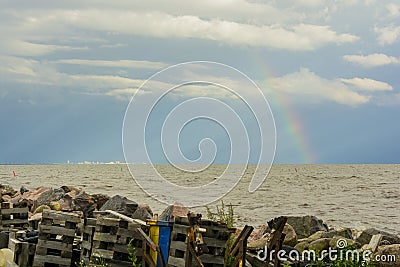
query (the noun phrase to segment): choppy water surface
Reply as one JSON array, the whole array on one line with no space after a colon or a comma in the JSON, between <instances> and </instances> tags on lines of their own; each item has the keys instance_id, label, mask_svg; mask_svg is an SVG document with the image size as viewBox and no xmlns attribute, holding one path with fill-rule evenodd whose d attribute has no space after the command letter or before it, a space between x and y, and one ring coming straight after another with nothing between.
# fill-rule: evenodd
<instances>
[{"instance_id":1,"label":"choppy water surface","mask_svg":"<svg viewBox=\"0 0 400 267\"><path fill-rule=\"evenodd\" d=\"M247 190L250 181L254 166L249 166L244 177L232 191L224 197L224 202L234 204L238 225L251 224L257 226L276 216L285 215L314 215L321 218L332 226L345 226L357 228L374 227L384 230L400 233L400 165L274 165L266 181L256 192L251 194ZM7 183L18 189L22 184L29 188L34 188L42 185L56 187L64 185L71 185L82 188L89 193L101 193L111 195L119 194L127 197L139 203L148 203L156 214L164 209L165 205L147 196L135 183L125 165L74 165L0 165L0 183ZM185 174L167 165L157 165L158 170L172 182L193 186L207 183L219 176L224 169L225 165L213 165L206 172L189 175ZM17 177L13 178L13 171L17 172ZM201 208L196 209L201 212L205 210Z\"/></svg>"}]
</instances>

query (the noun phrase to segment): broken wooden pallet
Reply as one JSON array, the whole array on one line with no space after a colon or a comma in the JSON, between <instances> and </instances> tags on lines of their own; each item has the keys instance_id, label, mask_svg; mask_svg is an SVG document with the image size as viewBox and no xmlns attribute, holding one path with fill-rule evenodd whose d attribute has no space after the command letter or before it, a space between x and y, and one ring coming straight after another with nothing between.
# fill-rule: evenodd
<instances>
[{"instance_id":1,"label":"broken wooden pallet","mask_svg":"<svg viewBox=\"0 0 400 267\"><path fill-rule=\"evenodd\" d=\"M29 210L27 206L23 207L16 207L14 208L12 203L8 202L2 202L0 206L0 228L3 229L15 228L18 229L27 229L28 227L28 214Z\"/></svg>"},{"instance_id":2,"label":"broken wooden pallet","mask_svg":"<svg viewBox=\"0 0 400 267\"><path fill-rule=\"evenodd\" d=\"M51 266L71 266L72 254L74 241L78 226L81 220L79 215L72 213L60 212L49 210L43 211L41 223L39 226L39 240L36 249L33 267L43 267L51 264Z\"/></svg>"},{"instance_id":3,"label":"broken wooden pallet","mask_svg":"<svg viewBox=\"0 0 400 267\"><path fill-rule=\"evenodd\" d=\"M13 259L16 264L21 267L27 267L32 265L35 252L36 244L33 243L23 242L17 239L20 238L24 238L26 235L26 231L21 230L23 231L12 231L9 233L9 237L8 248L12 251L14 255L14 259Z\"/></svg>"},{"instance_id":4,"label":"broken wooden pallet","mask_svg":"<svg viewBox=\"0 0 400 267\"><path fill-rule=\"evenodd\" d=\"M206 229L206 233L202 233L204 243L207 244L208 252L199 256L200 259L205 267L220 267L224 266L224 259L227 242L229 238L229 233L231 232L225 224L223 224L209 220L201 220L200 227ZM190 227L189 222L187 217L176 217L171 236L171 241L168 262L168 266L174 266L178 267L185 266L185 259L187 247L187 229ZM197 266L193 261L193 266Z\"/></svg>"},{"instance_id":5,"label":"broken wooden pallet","mask_svg":"<svg viewBox=\"0 0 400 267\"><path fill-rule=\"evenodd\" d=\"M100 260L105 262L110 266L121 266L128 265L132 266L132 262L129 259L128 244L133 240L131 244L134 249L139 262L140 262L143 254L142 245L142 237L134 230L138 228L143 228L147 229L147 227L120 219L104 217L100 217L97 219L91 250L91 261Z\"/></svg>"}]
</instances>

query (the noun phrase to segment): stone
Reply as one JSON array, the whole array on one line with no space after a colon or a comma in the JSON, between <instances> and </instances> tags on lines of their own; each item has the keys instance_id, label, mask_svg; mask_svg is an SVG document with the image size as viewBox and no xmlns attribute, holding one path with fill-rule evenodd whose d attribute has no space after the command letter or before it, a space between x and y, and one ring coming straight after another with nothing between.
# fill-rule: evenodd
<instances>
[{"instance_id":1,"label":"stone","mask_svg":"<svg viewBox=\"0 0 400 267\"><path fill-rule=\"evenodd\" d=\"M63 211L72 211L72 197L70 195L66 194L57 202L60 204L62 212Z\"/></svg>"},{"instance_id":2,"label":"stone","mask_svg":"<svg viewBox=\"0 0 400 267\"><path fill-rule=\"evenodd\" d=\"M66 193L70 193L68 192L75 191L77 193L81 192L82 190L72 186L67 186L63 185L65 186L61 186L61 189Z\"/></svg>"},{"instance_id":3,"label":"stone","mask_svg":"<svg viewBox=\"0 0 400 267\"><path fill-rule=\"evenodd\" d=\"M71 206L73 210L82 211L83 213L84 218L90 217L92 216L96 206L94 198L90 195L83 191L81 191L74 197L76 198L72 198L72 204ZM68 194L71 193L70 191Z\"/></svg>"},{"instance_id":4,"label":"stone","mask_svg":"<svg viewBox=\"0 0 400 267\"><path fill-rule=\"evenodd\" d=\"M269 234L268 230L269 230L268 226L264 224L265 225L262 225L258 228L253 230L248 239L249 242L257 240L261 238L265 237L266 234L270 235ZM240 233L241 232L237 233L240 234Z\"/></svg>"},{"instance_id":5,"label":"stone","mask_svg":"<svg viewBox=\"0 0 400 267\"><path fill-rule=\"evenodd\" d=\"M62 209L61 205L60 203L55 201L51 201L48 206L53 210L57 211L61 211Z\"/></svg>"},{"instance_id":6,"label":"stone","mask_svg":"<svg viewBox=\"0 0 400 267\"><path fill-rule=\"evenodd\" d=\"M283 244L288 246L293 247L297 244L297 235L294 229L291 225L286 223L282 232L285 234L285 238Z\"/></svg>"},{"instance_id":7,"label":"stone","mask_svg":"<svg viewBox=\"0 0 400 267\"><path fill-rule=\"evenodd\" d=\"M132 216L134 212L134 208L136 210L138 206L139 205L135 202L119 195L116 195L112 197L100 208L100 211L111 210L112 210L130 217L131 216Z\"/></svg>"},{"instance_id":8,"label":"stone","mask_svg":"<svg viewBox=\"0 0 400 267\"><path fill-rule=\"evenodd\" d=\"M323 231L319 231L306 238L298 239L298 242L305 242L310 243L316 240L323 238L324 233L327 233Z\"/></svg>"},{"instance_id":9,"label":"stone","mask_svg":"<svg viewBox=\"0 0 400 267\"><path fill-rule=\"evenodd\" d=\"M21 186L20 191L19 191L21 195L25 193L25 192L29 192L30 190L24 186Z\"/></svg>"},{"instance_id":10,"label":"stone","mask_svg":"<svg viewBox=\"0 0 400 267\"><path fill-rule=\"evenodd\" d=\"M400 266L400 244L391 244L393 245L389 245L379 246L376 252L372 255L371 259L377 259L378 256L380 260L382 261L376 262L374 262L375 265L379 267L385 267ZM381 260L385 259L385 261Z\"/></svg>"},{"instance_id":11,"label":"stone","mask_svg":"<svg viewBox=\"0 0 400 267\"><path fill-rule=\"evenodd\" d=\"M29 207L30 207L31 211L32 211L38 206L34 207L34 204L41 195L42 194L47 191L52 190L52 188L50 187L39 187L39 188L25 192L21 195L21 200L19 201L23 201L27 202Z\"/></svg>"},{"instance_id":12,"label":"stone","mask_svg":"<svg viewBox=\"0 0 400 267\"><path fill-rule=\"evenodd\" d=\"M248 250L256 250L254 251L260 250L265 248L265 247L268 243L268 237L264 237L262 238L248 242L247 247Z\"/></svg>"},{"instance_id":13,"label":"stone","mask_svg":"<svg viewBox=\"0 0 400 267\"><path fill-rule=\"evenodd\" d=\"M52 209L48 206L46 205L42 205L38 207L37 207L33 213L34 214L41 213L44 211L42 210L48 209L48 210Z\"/></svg>"},{"instance_id":14,"label":"stone","mask_svg":"<svg viewBox=\"0 0 400 267\"><path fill-rule=\"evenodd\" d=\"M0 184L0 195L5 195L14 196L17 192L14 188L7 184Z\"/></svg>"},{"instance_id":15,"label":"stone","mask_svg":"<svg viewBox=\"0 0 400 267\"><path fill-rule=\"evenodd\" d=\"M59 200L64 196L65 192L61 189L52 189L46 191L41 194L40 195L34 203L34 207L37 207L41 205L49 205L50 202Z\"/></svg>"},{"instance_id":16,"label":"stone","mask_svg":"<svg viewBox=\"0 0 400 267\"><path fill-rule=\"evenodd\" d=\"M357 248L361 248L361 245L355 241L351 239L346 238L341 236L335 236L333 237L332 237L330 242L329 245L332 248L337 248L338 246L338 241L341 240L340 244L339 245L346 247L349 246L354 246Z\"/></svg>"},{"instance_id":17,"label":"stone","mask_svg":"<svg viewBox=\"0 0 400 267\"><path fill-rule=\"evenodd\" d=\"M12 263L14 262L14 252L7 248L3 248L1 249L0 250L0 267L7 267L11 265L8 264L13 264L12 266L16 266Z\"/></svg>"},{"instance_id":18,"label":"stone","mask_svg":"<svg viewBox=\"0 0 400 267\"><path fill-rule=\"evenodd\" d=\"M41 195L42 194L47 191L52 190L52 188L51 187L47 187L41 186L43 187L39 187L33 190L31 190L22 194L21 199L23 199L27 200L28 204L29 202L31 207L33 204Z\"/></svg>"},{"instance_id":19,"label":"stone","mask_svg":"<svg viewBox=\"0 0 400 267\"><path fill-rule=\"evenodd\" d=\"M298 242L300 243L296 244L294 248L300 252L304 252L303 251L308 249L309 247L309 243L305 241L301 241L303 242Z\"/></svg>"},{"instance_id":20,"label":"stone","mask_svg":"<svg viewBox=\"0 0 400 267\"><path fill-rule=\"evenodd\" d=\"M2 195L1 198L1 202L11 202L12 197L8 195Z\"/></svg>"},{"instance_id":21,"label":"stone","mask_svg":"<svg viewBox=\"0 0 400 267\"><path fill-rule=\"evenodd\" d=\"M328 232L323 232L322 237L323 238L331 238L335 236L340 236L349 239L353 239L352 232L350 228L340 228L336 230L331 230Z\"/></svg>"},{"instance_id":22,"label":"stone","mask_svg":"<svg viewBox=\"0 0 400 267\"><path fill-rule=\"evenodd\" d=\"M175 204L176 205L171 205L166 208L161 214L159 217L160 220L167 221L174 220L175 217L186 217L189 212L188 208L181 205Z\"/></svg>"},{"instance_id":23,"label":"stone","mask_svg":"<svg viewBox=\"0 0 400 267\"><path fill-rule=\"evenodd\" d=\"M148 220L153 218L152 214L150 213L146 206L142 205L139 205L135 212L133 213L132 218L134 219L138 219L144 221Z\"/></svg>"},{"instance_id":24,"label":"stone","mask_svg":"<svg viewBox=\"0 0 400 267\"><path fill-rule=\"evenodd\" d=\"M380 234L382 234L382 241L386 240L387 241L391 243L389 244L400 244L400 237L394 234L393 234L383 231L378 230L374 228L368 228L362 232L356 240L356 241L362 245L367 244L369 243L373 235Z\"/></svg>"},{"instance_id":25,"label":"stone","mask_svg":"<svg viewBox=\"0 0 400 267\"><path fill-rule=\"evenodd\" d=\"M330 238L323 238L316 240L310 243L308 247L309 250L312 250L317 252L321 252L323 250L327 250L329 248L329 244L331 240Z\"/></svg>"},{"instance_id":26,"label":"stone","mask_svg":"<svg viewBox=\"0 0 400 267\"><path fill-rule=\"evenodd\" d=\"M103 194L92 194L92 198L93 197L96 204L96 209L98 210L111 198L107 195Z\"/></svg>"},{"instance_id":27,"label":"stone","mask_svg":"<svg viewBox=\"0 0 400 267\"><path fill-rule=\"evenodd\" d=\"M289 224L293 227L299 239L305 238L319 231L322 231L327 232L329 228L328 227L322 220L314 216L306 215L308 216L289 216L287 222Z\"/></svg>"},{"instance_id":28,"label":"stone","mask_svg":"<svg viewBox=\"0 0 400 267\"><path fill-rule=\"evenodd\" d=\"M22 198L22 196L20 192L18 192L8 201L10 202L14 204L14 205L20 202L21 202Z\"/></svg>"}]
</instances>

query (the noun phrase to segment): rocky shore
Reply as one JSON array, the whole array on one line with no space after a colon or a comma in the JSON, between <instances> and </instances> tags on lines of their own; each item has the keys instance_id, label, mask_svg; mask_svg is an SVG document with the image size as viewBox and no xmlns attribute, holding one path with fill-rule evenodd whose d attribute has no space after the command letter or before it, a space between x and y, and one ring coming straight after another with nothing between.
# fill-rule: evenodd
<instances>
[{"instance_id":1,"label":"rocky shore","mask_svg":"<svg viewBox=\"0 0 400 267\"><path fill-rule=\"evenodd\" d=\"M0 185L0 192L1 202L10 202L15 207L29 207L29 221L38 221L41 217L42 211L48 209L69 212L77 212L84 218L92 216L94 211L112 210L130 217L145 221L153 218L153 212L148 205L131 200L119 195L111 196L103 194L89 194L78 188L71 186L63 186L59 188L41 187L30 189L23 187L17 190L8 185ZM284 249L289 252L294 251L301 253L306 250L320 251L337 248L339 240L361 251L367 249L373 236L380 236L372 255L373 258L394 255L390 262L386 261L376 262L376 266L400 266L400 236L373 228L365 229L352 229L344 227L335 229L330 227L321 220L314 216L307 215L305 216L289 216L283 231L285 238L283 242ZM269 239L273 231L266 224L253 231L248 241L248 251L254 255L268 245ZM187 208L170 206L158 218L165 219L168 215L185 216L188 212ZM236 233L240 233L240 227Z\"/></svg>"}]
</instances>

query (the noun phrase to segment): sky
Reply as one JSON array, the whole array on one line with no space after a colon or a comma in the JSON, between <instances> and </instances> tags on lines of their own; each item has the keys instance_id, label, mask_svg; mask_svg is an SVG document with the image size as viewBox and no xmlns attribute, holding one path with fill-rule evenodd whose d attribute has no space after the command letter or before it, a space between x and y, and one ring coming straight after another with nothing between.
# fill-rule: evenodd
<instances>
[{"instance_id":1,"label":"sky","mask_svg":"<svg viewBox=\"0 0 400 267\"><path fill-rule=\"evenodd\" d=\"M247 1L243 0L191 1L176 0L166 1L91 0L85 1L22 1L1 0L0 5L0 164L35 164L92 161L97 162L124 161L122 138L125 113L132 97L140 97L132 103L141 103L140 96L155 94L159 88L141 88L142 84L156 73L175 64L194 61L218 62L236 69L253 81L263 93L272 113L276 129L276 147L274 163L318 164L327 163L400 163L400 74L400 2L392 0L351 0ZM192 86L169 95L157 108L163 115L152 115L155 126L146 133L148 149L154 162L165 163L158 129L174 106L193 97L210 97L235 106L235 101L228 92L216 87ZM200 156L199 143L206 138L214 139L218 154L214 163L226 163L232 151L228 133L216 123L200 119L186 125L180 133L179 145L187 159L194 160ZM251 141L250 162L255 163L260 154L260 140L257 125L244 123ZM236 110L244 120L254 118L245 107ZM223 80L223 73L206 73L213 79ZM141 154L134 159L138 162L145 161ZM143 131L143 126L137 125L137 131ZM250 96L253 89L245 87Z\"/></svg>"}]
</instances>

